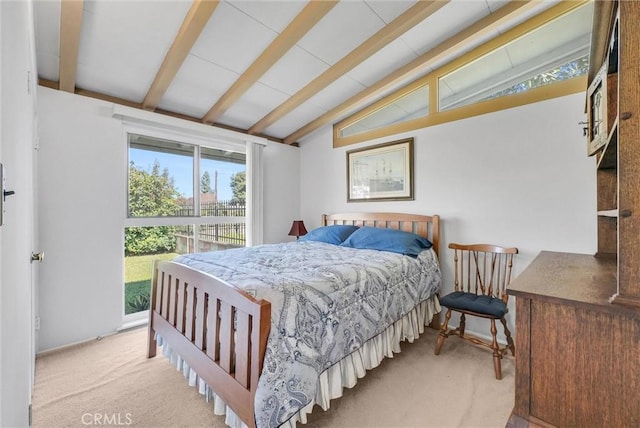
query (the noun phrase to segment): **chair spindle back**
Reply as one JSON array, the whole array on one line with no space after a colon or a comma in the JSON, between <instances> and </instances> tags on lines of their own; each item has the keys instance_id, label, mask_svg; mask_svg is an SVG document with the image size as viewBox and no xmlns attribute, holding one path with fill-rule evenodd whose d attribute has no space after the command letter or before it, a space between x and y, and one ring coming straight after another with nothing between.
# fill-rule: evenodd
<instances>
[{"instance_id":1,"label":"chair spindle back","mask_svg":"<svg viewBox=\"0 0 640 428\"><path fill-rule=\"evenodd\" d=\"M508 298L506 290L510 282L514 255L518 252L517 248L508 248L485 244L462 245L451 243L449 248L454 250L454 279L455 291L460 291L500 298L506 303Z\"/></svg>"}]
</instances>

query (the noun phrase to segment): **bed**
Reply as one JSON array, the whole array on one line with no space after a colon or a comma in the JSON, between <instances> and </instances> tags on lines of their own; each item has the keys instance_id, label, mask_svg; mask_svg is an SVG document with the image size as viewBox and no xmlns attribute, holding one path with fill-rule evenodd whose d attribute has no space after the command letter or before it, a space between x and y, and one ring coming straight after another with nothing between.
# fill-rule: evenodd
<instances>
[{"instance_id":1,"label":"bed","mask_svg":"<svg viewBox=\"0 0 640 428\"><path fill-rule=\"evenodd\" d=\"M213 400L216 414L226 414L226 425L255 427L296 426L297 422L306 422L306 416L316 404L326 410L330 400L340 396L344 387L352 387L365 372L400 350L399 343L404 340L414 341L430 322L437 328L440 308L437 296L440 284L440 272L438 263L439 217L399 213L323 214L320 232L342 230L352 226L357 230L340 245L312 239L216 252L181 256L170 262L155 261L153 270L148 341L148 358L154 357L160 346L164 355L209 399ZM408 256L360 245L356 240L366 232L400 234L408 232L429 240L431 248L420 247Z\"/></svg>"}]
</instances>

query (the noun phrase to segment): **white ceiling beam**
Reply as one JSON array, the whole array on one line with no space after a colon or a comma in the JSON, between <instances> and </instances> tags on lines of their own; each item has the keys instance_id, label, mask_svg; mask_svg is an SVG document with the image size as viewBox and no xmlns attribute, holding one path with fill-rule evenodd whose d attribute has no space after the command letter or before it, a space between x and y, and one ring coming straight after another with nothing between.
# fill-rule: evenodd
<instances>
[{"instance_id":1,"label":"white ceiling beam","mask_svg":"<svg viewBox=\"0 0 640 428\"><path fill-rule=\"evenodd\" d=\"M61 4L60 27L59 89L65 91L73 93L75 89L77 64L82 21L83 5L83 0L62 0Z\"/></svg>"},{"instance_id":2,"label":"white ceiling beam","mask_svg":"<svg viewBox=\"0 0 640 428\"><path fill-rule=\"evenodd\" d=\"M312 81L249 128L249 133L253 134L261 132L281 118L360 64L371 56L447 4L450 0L424 0L418 2L399 16Z\"/></svg>"},{"instance_id":3,"label":"white ceiling beam","mask_svg":"<svg viewBox=\"0 0 640 428\"><path fill-rule=\"evenodd\" d=\"M170 85L219 3L219 0L194 0L192 5L186 16L178 33L167 53L144 99L142 105L145 110L155 110L160 102L164 94Z\"/></svg>"},{"instance_id":4,"label":"white ceiling beam","mask_svg":"<svg viewBox=\"0 0 640 428\"><path fill-rule=\"evenodd\" d=\"M489 32L495 31L501 26L517 18L540 4L535 1L522 1L514 0L472 25L468 27L394 72L317 118L292 133L283 140L287 144L293 144L303 137L323 126L334 122L376 100L383 94L401 83L421 74L431 65L442 59Z\"/></svg>"},{"instance_id":5,"label":"white ceiling beam","mask_svg":"<svg viewBox=\"0 0 640 428\"><path fill-rule=\"evenodd\" d=\"M229 89L204 116L202 120L205 123L214 123L254 84L278 61L314 26L336 5L339 1L310 1L305 7L233 84Z\"/></svg>"}]
</instances>

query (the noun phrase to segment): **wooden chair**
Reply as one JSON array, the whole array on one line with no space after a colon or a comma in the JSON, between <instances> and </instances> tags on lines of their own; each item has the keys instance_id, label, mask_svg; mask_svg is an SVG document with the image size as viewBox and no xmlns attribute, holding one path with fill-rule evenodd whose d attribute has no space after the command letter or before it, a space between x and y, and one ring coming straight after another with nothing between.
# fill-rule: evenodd
<instances>
[{"instance_id":1,"label":"wooden chair","mask_svg":"<svg viewBox=\"0 0 640 428\"><path fill-rule=\"evenodd\" d=\"M506 322L505 316L508 311L507 304L508 297L506 290L510 282L514 255L518 253L518 248L508 248L486 244L463 245L452 243L448 247L454 250L454 265L455 273L454 277L455 291L445 296L440 299L441 305L448 308L444 323L441 328L434 354L439 355L445 339L451 335L456 335L475 344L484 346L493 350L494 367L496 379L501 379L501 359L508 350L515 356L515 346ZM489 319L491 324L492 342L487 342L474 337L465 336L465 327L466 315L470 315ZM497 342L496 320L500 320L504 328L507 344L502 349ZM448 329L448 324L453 311L460 312L460 320L459 327L452 329Z\"/></svg>"}]
</instances>

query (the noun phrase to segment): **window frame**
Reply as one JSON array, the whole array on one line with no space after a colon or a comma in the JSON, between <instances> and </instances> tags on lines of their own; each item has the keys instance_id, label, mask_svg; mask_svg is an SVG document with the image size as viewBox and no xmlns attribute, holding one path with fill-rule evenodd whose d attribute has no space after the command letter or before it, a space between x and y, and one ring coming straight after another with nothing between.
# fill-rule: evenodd
<instances>
[{"instance_id":1,"label":"window frame","mask_svg":"<svg viewBox=\"0 0 640 428\"><path fill-rule=\"evenodd\" d=\"M191 219L200 217L200 194L199 190L200 182L200 163L201 147L213 149L226 149L247 154L247 143L242 144L222 141L217 139L209 139L200 137L185 133L162 129L156 127L134 124L127 124L123 126L123 132L124 140L127 146L126 154L127 158L126 162L125 179L127 192L125 196L127 200L125 206L125 227L132 226L141 226L137 220L141 219L144 221L151 219ZM129 217L128 195L129 181L129 167L130 163L129 152L130 148L129 137L130 134L141 135L148 137L174 141L179 143L188 144L194 146L193 176L194 206L194 216L186 217L171 216L167 217ZM154 226L157 224L144 224L147 226ZM156 225L168 225L161 222ZM248 163L245 159L245 167ZM210 219L216 217L205 217Z\"/></svg>"},{"instance_id":2,"label":"window frame","mask_svg":"<svg viewBox=\"0 0 640 428\"><path fill-rule=\"evenodd\" d=\"M245 230L247 230L248 219L250 215L248 200L245 216L202 216L200 201L200 174L201 152L202 147L213 149L225 149L244 153L247 157L249 141L240 143L225 141L221 139L202 137L188 133L141 124L123 123L123 140L126 145L125 178L126 185L124 195L126 199L124 217L123 241L124 239L124 229L129 227L184 226L193 226L193 235L196 245L199 241L200 226L228 223L245 223ZM129 216L129 166L131 161L130 156L130 138L131 134L177 142L194 146L193 161L193 184L194 216L161 216L133 217ZM123 326L129 327L146 323L148 319L148 311L142 311L125 315L125 283L123 279L122 288L122 306ZM249 177L249 162L245 157L245 169ZM245 243L250 242L245 235Z\"/></svg>"},{"instance_id":3,"label":"window frame","mask_svg":"<svg viewBox=\"0 0 640 428\"><path fill-rule=\"evenodd\" d=\"M440 111L439 100L439 82L440 78L493 51L575 10L588 4L589 0L562 2L533 17L424 76L382 98L376 102L338 122L333 125L333 147L337 148L375 139L484 114L586 91L587 75L581 76L532 89L519 93L481 101L448 110ZM429 112L426 116L382 127L345 137L341 136L342 130L374 112L382 109L413 89L425 85L429 85Z\"/></svg>"}]
</instances>

